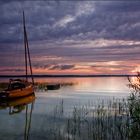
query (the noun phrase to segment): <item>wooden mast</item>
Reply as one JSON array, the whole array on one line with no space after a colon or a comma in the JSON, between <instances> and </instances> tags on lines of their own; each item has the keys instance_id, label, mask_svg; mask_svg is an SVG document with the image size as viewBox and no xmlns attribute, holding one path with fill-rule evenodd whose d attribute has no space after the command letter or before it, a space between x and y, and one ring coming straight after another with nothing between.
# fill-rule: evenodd
<instances>
[{"instance_id":1,"label":"wooden mast","mask_svg":"<svg viewBox=\"0 0 140 140\"><path fill-rule=\"evenodd\" d=\"M28 73L27 64L28 60L27 62L27 56L29 61L30 70L32 81L33 85L34 84L34 80L33 76L32 67L30 55L29 46L28 41L26 28L25 23L25 19L24 10L23 12L23 22L24 26L23 24L24 28L24 39L25 53L25 60L26 74L26 80L28 80Z\"/></svg>"},{"instance_id":2,"label":"wooden mast","mask_svg":"<svg viewBox=\"0 0 140 140\"><path fill-rule=\"evenodd\" d=\"M27 74L28 76L27 65L27 49L26 40L26 36L25 38L26 32L25 21L24 10L23 13L23 22L24 36L24 40L25 54L25 67L26 81L27 81L28 79Z\"/></svg>"}]
</instances>

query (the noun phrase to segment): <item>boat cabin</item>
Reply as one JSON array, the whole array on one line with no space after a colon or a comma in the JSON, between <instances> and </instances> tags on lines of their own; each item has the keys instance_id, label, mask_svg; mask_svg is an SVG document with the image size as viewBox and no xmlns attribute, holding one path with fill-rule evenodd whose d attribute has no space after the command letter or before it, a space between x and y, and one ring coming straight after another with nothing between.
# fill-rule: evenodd
<instances>
[{"instance_id":1,"label":"boat cabin","mask_svg":"<svg viewBox=\"0 0 140 140\"><path fill-rule=\"evenodd\" d=\"M26 81L19 79L14 79L16 80L10 79L10 82L8 86L8 90L13 90L25 88L27 86Z\"/></svg>"}]
</instances>

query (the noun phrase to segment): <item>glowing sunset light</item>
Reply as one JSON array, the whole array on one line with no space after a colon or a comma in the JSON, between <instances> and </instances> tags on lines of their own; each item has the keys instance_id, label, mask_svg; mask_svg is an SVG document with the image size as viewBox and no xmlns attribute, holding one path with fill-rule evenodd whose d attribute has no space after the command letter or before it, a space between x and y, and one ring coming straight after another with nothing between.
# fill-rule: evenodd
<instances>
[{"instance_id":1,"label":"glowing sunset light","mask_svg":"<svg viewBox=\"0 0 140 140\"><path fill-rule=\"evenodd\" d=\"M33 73L36 74L88 74L105 74L109 75L114 74L134 74L138 71L140 71L140 61L139 57L140 51L140 36L139 32L140 26L140 2L122 2L118 1L112 2L106 2L102 1L98 2L92 1L83 1L82 3L79 1L71 1L67 2L61 1L57 2L53 1L13 1L9 3L1 2L0 7L1 11L0 42L0 75L11 74L24 74L24 52L23 47L22 14L22 10L23 8L27 16L26 19L30 50L32 61Z\"/></svg>"},{"instance_id":2,"label":"glowing sunset light","mask_svg":"<svg viewBox=\"0 0 140 140\"><path fill-rule=\"evenodd\" d=\"M140 65L139 65L135 68L134 69L133 71L132 69L132 73L135 73L140 72Z\"/></svg>"}]
</instances>

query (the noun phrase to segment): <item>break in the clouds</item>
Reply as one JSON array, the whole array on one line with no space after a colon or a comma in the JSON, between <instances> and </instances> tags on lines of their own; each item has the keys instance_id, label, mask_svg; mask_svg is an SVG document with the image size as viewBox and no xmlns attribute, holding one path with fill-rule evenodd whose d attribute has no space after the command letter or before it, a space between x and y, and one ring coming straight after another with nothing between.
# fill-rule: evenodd
<instances>
[{"instance_id":1,"label":"break in the clouds","mask_svg":"<svg viewBox=\"0 0 140 140\"><path fill-rule=\"evenodd\" d=\"M14 66L22 67L24 62L22 52L23 54L22 42L23 44L22 11L25 11L28 34L32 58L33 66L35 73L58 73L66 74L73 73L108 74L125 74L135 72L139 70L140 64L139 56L140 50L140 2L138 1L100 1L55 1L17 1L19 0L13 1L0 1L0 51L0 73L5 69L4 73L9 72L8 69L11 69L13 65L13 58L19 60ZM16 51L21 49L22 51Z\"/></svg>"}]
</instances>

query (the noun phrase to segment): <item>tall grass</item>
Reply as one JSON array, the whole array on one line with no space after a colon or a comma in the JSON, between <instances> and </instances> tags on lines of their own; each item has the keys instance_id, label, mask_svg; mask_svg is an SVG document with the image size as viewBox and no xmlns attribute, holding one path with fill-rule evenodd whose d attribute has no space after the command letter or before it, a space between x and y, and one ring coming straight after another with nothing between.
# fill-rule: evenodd
<instances>
[{"instance_id":1,"label":"tall grass","mask_svg":"<svg viewBox=\"0 0 140 140\"><path fill-rule=\"evenodd\" d=\"M136 77L132 79L128 78L129 82L129 86L131 90L131 93L128 100L128 104L131 118L131 129L130 134L131 138L133 138L135 140L140 139L140 73L138 73L137 77Z\"/></svg>"},{"instance_id":2,"label":"tall grass","mask_svg":"<svg viewBox=\"0 0 140 140\"><path fill-rule=\"evenodd\" d=\"M131 91L130 95L128 99L116 99L114 98L110 100L99 100L95 102L91 101L85 105L79 106L73 106L73 108L71 112L67 113L68 111L64 109L65 105L65 100L60 101L60 102L54 109L52 113L52 117L50 118L53 118L49 126L45 131L45 133L50 134L46 137L50 140L139 140L140 138L140 79L140 75L139 74L137 78L137 83L132 82L132 81L129 77L129 86L131 90Z\"/></svg>"},{"instance_id":3,"label":"tall grass","mask_svg":"<svg viewBox=\"0 0 140 140\"><path fill-rule=\"evenodd\" d=\"M114 140L129 140L130 136L130 117L129 112L128 103L126 99L113 99L111 100L106 101L108 102L103 101L99 104L95 104L91 102L92 103L82 106L73 106L73 110L67 114L67 110L65 110L63 106L65 106L65 100L60 101L60 102L54 109L52 113L52 120L48 122L47 122L49 126L48 129L45 129L45 124L44 127L44 133L48 134L49 132L49 136L47 136L48 139L53 140Z\"/></svg>"},{"instance_id":4,"label":"tall grass","mask_svg":"<svg viewBox=\"0 0 140 140\"><path fill-rule=\"evenodd\" d=\"M100 140L105 139L110 140L114 139L115 140L121 139L122 140L127 140L129 136L128 132L127 134L128 128L128 123L129 125L128 119L129 121L129 115L127 115L127 109L125 105L125 104L124 100L122 103L116 101L114 106L114 102L110 102L105 108L104 104L98 105L93 109L89 109L88 106L80 108L78 108L74 107L72 117L68 119L69 125L67 125L67 130L68 135L69 137L69 135L73 137L73 139L84 140L93 140Z\"/></svg>"}]
</instances>

